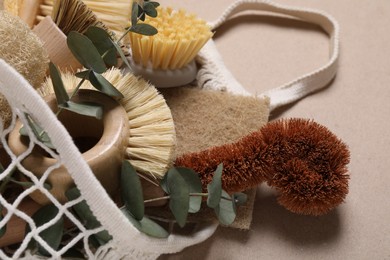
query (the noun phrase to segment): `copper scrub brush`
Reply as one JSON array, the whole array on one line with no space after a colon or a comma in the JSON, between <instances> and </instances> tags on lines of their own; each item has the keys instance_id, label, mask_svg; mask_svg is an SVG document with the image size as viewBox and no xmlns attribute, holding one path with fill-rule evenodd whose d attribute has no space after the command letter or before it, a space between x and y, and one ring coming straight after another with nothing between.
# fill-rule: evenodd
<instances>
[{"instance_id":1,"label":"copper scrub brush","mask_svg":"<svg viewBox=\"0 0 390 260\"><path fill-rule=\"evenodd\" d=\"M229 193L242 191L258 185L264 181L279 192L278 202L292 212L308 215L321 215L328 212L344 201L348 190L348 181L349 177L347 166L350 160L350 155L347 146L324 126L306 119L291 119L287 120L281 120L269 123L259 130L248 135L235 143L212 148L201 152L184 155L176 160L176 166L182 166L191 168L198 172L205 187L211 181L214 171L221 162L224 167L222 178L223 186Z\"/></svg>"}]
</instances>

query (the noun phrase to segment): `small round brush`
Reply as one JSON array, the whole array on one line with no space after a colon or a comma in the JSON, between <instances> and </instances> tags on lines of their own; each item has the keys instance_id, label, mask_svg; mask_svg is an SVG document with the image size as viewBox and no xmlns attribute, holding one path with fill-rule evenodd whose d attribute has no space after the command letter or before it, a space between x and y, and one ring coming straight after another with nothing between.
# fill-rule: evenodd
<instances>
[{"instance_id":1,"label":"small round brush","mask_svg":"<svg viewBox=\"0 0 390 260\"><path fill-rule=\"evenodd\" d=\"M151 85L144 80L131 74L122 74L119 69L110 69L102 75L125 96L119 102L125 109L128 115L129 121L129 142L126 150L127 156L131 163L139 172L153 176L153 178L162 178L168 170L173 164L176 139L174 124L171 112L162 95ZM80 80L70 73L63 73L62 78L65 86L68 90L72 90L76 86ZM50 78L48 79L38 91L42 96L46 96L54 92ZM82 88L93 89L92 85L88 82L83 83Z\"/></svg>"},{"instance_id":2,"label":"small round brush","mask_svg":"<svg viewBox=\"0 0 390 260\"><path fill-rule=\"evenodd\" d=\"M190 167L199 173L204 187L212 180L214 170L217 168L218 164L223 163L223 173L222 177L223 187L230 193L243 191L256 186L265 181L279 192L278 202L292 212L309 215L323 215L344 201L345 197L348 192L348 182L347 165L349 161L349 150L345 144L326 128L312 121L303 119L290 119L269 123L256 132L254 132L235 143L212 148L201 152L184 155L176 160L176 166Z\"/></svg>"},{"instance_id":3,"label":"small round brush","mask_svg":"<svg viewBox=\"0 0 390 260\"><path fill-rule=\"evenodd\" d=\"M176 11L170 8L165 8L157 7L158 16L154 18L146 16L145 23L150 24L158 30L157 34L153 36L147 36L129 32L132 55L131 64L135 73L141 75L152 82L151 83L158 87L165 87L178 86L190 83L195 79L196 73L196 67L194 62L194 58L207 41L211 38L213 34L204 20L198 18L194 15L187 13L183 10Z\"/></svg>"}]
</instances>

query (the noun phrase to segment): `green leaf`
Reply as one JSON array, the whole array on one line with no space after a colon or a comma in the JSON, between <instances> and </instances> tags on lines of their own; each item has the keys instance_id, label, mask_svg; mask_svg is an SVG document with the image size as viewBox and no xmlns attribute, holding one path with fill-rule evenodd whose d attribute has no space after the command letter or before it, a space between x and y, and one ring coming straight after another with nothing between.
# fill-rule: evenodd
<instances>
[{"instance_id":1,"label":"green leaf","mask_svg":"<svg viewBox=\"0 0 390 260\"><path fill-rule=\"evenodd\" d=\"M156 28L148 24L142 23L140 23L133 26L130 29L130 31L140 34L150 36L157 34L158 32Z\"/></svg>"},{"instance_id":2,"label":"green leaf","mask_svg":"<svg viewBox=\"0 0 390 260\"><path fill-rule=\"evenodd\" d=\"M6 232L7 228L6 224L8 223L4 223L4 226L0 228L0 239ZM3 207L0 203L0 222L2 221L4 216L3 217L2 209L3 211Z\"/></svg>"},{"instance_id":3,"label":"green leaf","mask_svg":"<svg viewBox=\"0 0 390 260\"><path fill-rule=\"evenodd\" d=\"M157 12L156 8L154 4L150 2L145 2L144 5L144 10L145 14L149 16L154 18L157 17Z\"/></svg>"},{"instance_id":4,"label":"green leaf","mask_svg":"<svg viewBox=\"0 0 390 260\"><path fill-rule=\"evenodd\" d=\"M98 73L102 73L106 71L106 66L102 57L97 49L89 38L75 31L71 31L68 35L67 40L67 44L69 48L77 60L85 67L94 71Z\"/></svg>"},{"instance_id":5,"label":"green leaf","mask_svg":"<svg viewBox=\"0 0 390 260\"><path fill-rule=\"evenodd\" d=\"M62 216L56 223L39 233L39 235L49 246L55 250L59 248L62 238L64 226L64 220ZM44 206L34 213L32 217L34 221L36 226L39 227L45 224L50 221L56 217L59 211L57 207L52 204ZM32 242L38 246L38 252L45 256L50 256L46 249L45 249L36 241ZM31 226L27 225L26 234L30 232L30 227Z\"/></svg>"},{"instance_id":6,"label":"green leaf","mask_svg":"<svg viewBox=\"0 0 390 260\"><path fill-rule=\"evenodd\" d=\"M187 168L181 167L177 167L175 168L178 172L183 178L187 184L189 188L189 192L192 193L201 193L202 191L202 184L198 175L194 170ZM190 196L189 203L189 212L191 213L195 213L199 211L201 206L202 201L202 197L200 196Z\"/></svg>"},{"instance_id":7,"label":"green leaf","mask_svg":"<svg viewBox=\"0 0 390 260\"><path fill-rule=\"evenodd\" d=\"M168 188L167 180L168 174L165 174L163 178L160 182L160 184L159 184L161 188L162 188L164 192L168 194L169 193Z\"/></svg>"},{"instance_id":8,"label":"green leaf","mask_svg":"<svg viewBox=\"0 0 390 260\"><path fill-rule=\"evenodd\" d=\"M33 182L25 182L14 180L16 179L11 178L10 181L14 183L18 184L23 187L26 188L28 188L35 185ZM49 184L47 183L43 183L45 184L43 185L45 189L49 190L53 187Z\"/></svg>"},{"instance_id":9,"label":"green leaf","mask_svg":"<svg viewBox=\"0 0 390 260\"><path fill-rule=\"evenodd\" d=\"M138 16L137 14L138 18L142 21L145 21L146 16L144 10L142 9L144 8L139 5L138 6Z\"/></svg>"},{"instance_id":10,"label":"green leaf","mask_svg":"<svg viewBox=\"0 0 390 260\"><path fill-rule=\"evenodd\" d=\"M69 101L69 97L67 93L62 80L61 75L58 69L54 63L50 62L49 67L51 80L53 85L54 90L57 102L57 104L63 104Z\"/></svg>"},{"instance_id":11,"label":"green leaf","mask_svg":"<svg viewBox=\"0 0 390 260\"><path fill-rule=\"evenodd\" d=\"M115 66L117 63L116 49L112 43L111 38L107 31L99 27L91 26L90 26L85 33L85 34L92 42L99 52L103 57L104 62L109 66Z\"/></svg>"},{"instance_id":12,"label":"green leaf","mask_svg":"<svg viewBox=\"0 0 390 260\"><path fill-rule=\"evenodd\" d=\"M211 208L216 208L218 205L221 199L222 191L222 183L221 178L222 174L223 166L224 165L220 164L214 173L212 182L210 182L207 186L208 193L209 193L207 201L207 205Z\"/></svg>"},{"instance_id":13,"label":"green leaf","mask_svg":"<svg viewBox=\"0 0 390 260\"><path fill-rule=\"evenodd\" d=\"M182 176L173 168L168 171L167 176L167 185L170 197L169 206L176 220L180 227L184 227L188 215L189 207L189 188L186 182Z\"/></svg>"},{"instance_id":14,"label":"green leaf","mask_svg":"<svg viewBox=\"0 0 390 260\"><path fill-rule=\"evenodd\" d=\"M235 193L233 196L234 202L239 205L242 205L246 203L247 199L247 194L243 193Z\"/></svg>"},{"instance_id":15,"label":"green leaf","mask_svg":"<svg viewBox=\"0 0 390 260\"><path fill-rule=\"evenodd\" d=\"M115 49L116 47L117 52L120 56L123 61L127 66L130 70L131 72L132 70L132 69L126 57L121 48L117 43L113 42Z\"/></svg>"},{"instance_id":16,"label":"green leaf","mask_svg":"<svg viewBox=\"0 0 390 260\"><path fill-rule=\"evenodd\" d=\"M137 174L137 173L131 164L125 159L122 164L121 177L121 197L125 204L126 209L133 215L136 220L141 220L144 216L144 202L142 188L141 183Z\"/></svg>"},{"instance_id":17,"label":"green leaf","mask_svg":"<svg viewBox=\"0 0 390 260\"><path fill-rule=\"evenodd\" d=\"M233 223L235 219L236 216L235 205L233 198L231 199L233 200L221 199L221 200L218 206L214 208L214 210L217 216L220 223L224 225L229 225ZM230 196L226 191L222 190L222 196L226 198L230 198Z\"/></svg>"},{"instance_id":18,"label":"green leaf","mask_svg":"<svg viewBox=\"0 0 390 260\"><path fill-rule=\"evenodd\" d=\"M103 109L101 105L95 103L87 102L82 102L76 103L72 101L68 101L65 105L60 105L58 106L62 108L73 112L82 115L94 117L98 119L102 119L103 113Z\"/></svg>"},{"instance_id":19,"label":"green leaf","mask_svg":"<svg viewBox=\"0 0 390 260\"><path fill-rule=\"evenodd\" d=\"M89 78L89 74L93 71L89 70L84 70L86 71L83 71L75 73L75 76L82 79L85 78L85 79Z\"/></svg>"},{"instance_id":20,"label":"green leaf","mask_svg":"<svg viewBox=\"0 0 390 260\"><path fill-rule=\"evenodd\" d=\"M51 149L55 149L54 145L51 142L50 138L46 132L40 126L34 122L32 118L27 114L26 113L26 118L30 127L36 138L46 146ZM22 135L22 133L28 136L28 134L27 129L21 129L25 127L22 127L19 131Z\"/></svg>"},{"instance_id":21,"label":"green leaf","mask_svg":"<svg viewBox=\"0 0 390 260\"><path fill-rule=\"evenodd\" d=\"M121 210L122 212L126 217L133 225L136 228L141 232L153 237L160 238L167 238L170 234L163 228L155 222L145 217L140 221L136 220L126 209L122 208Z\"/></svg>"},{"instance_id":22,"label":"green leaf","mask_svg":"<svg viewBox=\"0 0 390 260\"><path fill-rule=\"evenodd\" d=\"M151 4L156 8L161 5L157 2L151 1L146 1L150 4Z\"/></svg>"},{"instance_id":23,"label":"green leaf","mask_svg":"<svg viewBox=\"0 0 390 260\"><path fill-rule=\"evenodd\" d=\"M138 6L139 6L137 2L135 0L132 5L131 21L131 25L134 26L137 24L138 18L138 14L139 10Z\"/></svg>"},{"instance_id":24,"label":"green leaf","mask_svg":"<svg viewBox=\"0 0 390 260\"><path fill-rule=\"evenodd\" d=\"M93 72L89 74L89 80L94 87L100 91L110 96L116 97L123 98L123 97L122 93L118 90L107 80L101 75L95 72Z\"/></svg>"},{"instance_id":25,"label":"green leaf","mask_svg":"<svg viewBox=\"0 0 390 260\"><path fill-rule=\"evenodd\" d=\"M101 225L100 223L93 214L85 200L84 200L79 203L73 206L73 208L77 215L84 223L86 228L89 229L94 229L100 227ZM95 236L99 241L101 245L105 244L106 243L112 239L112 238L107 231L102 231L96 234L95 235ZM74 200L80 197L80 192L76 187L66 191L65 195L68 199L69 200Z\"/></svg>"}]
</instances>

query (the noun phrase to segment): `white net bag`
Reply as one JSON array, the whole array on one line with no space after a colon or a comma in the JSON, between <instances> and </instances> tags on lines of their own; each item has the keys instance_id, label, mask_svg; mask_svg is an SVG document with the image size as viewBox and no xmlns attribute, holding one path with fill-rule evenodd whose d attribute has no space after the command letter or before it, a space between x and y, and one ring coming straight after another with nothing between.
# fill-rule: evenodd
<instances>
[{"instance_id":1,"label":"white net bag","mask_svg":"<svg viewBox=\"0 0 390 260\"><path fill-rule=\"evenodd\" d=\"M190 236L172 235L165 239L152 238L138 231L128 220L109 196L94 175L64 127L52 112L48 106L23 77L4 61L0 59L0 92L8 102L12 109L12 119L10 125L4 126L2 119L0 123L1 145L3 152L2 157L9 157L8 161L0 175L0 184L2 191L0 199L2 210L0 225L1 233L7 228L6 234L0 239L0 243L8 234L13 232L12 222L15 218L26 226L22 241L9 249L3 246L0 250L0 258L5 259L50 257L56 259L64 257L71 252L73 248L77 246L82 248L83 257L91 259L156 259L160 254L177 252L188 246L201 242L213 234L217 226L213 223L199 224L194 233ZM36 138L30 127L26 127L29 137L28 150L17 156L13 153L8 144L8 136L15 126L16 120L20 119L25 126L29 125L28 117L32 118L48 135L57 153L49 149ZM65 167L72 178L79 192L80 196L62 203L55 198L49 191L45 182L50 174L62 165ZM53 166L49 167L40 178L23 166L22 161L31 154L34 147L39 147L47 152L56 162ZM50 201L44 214L40 216L23 210L23 205L30 200L29 196L36 191L43 193ZM85 220L81 221L74 206L80 206L89 207L93 224ZM61 239L47 237L47 230L62 232L62 226L68 227L68 234L63 234ZM14 182L23 187L16 191L11 186ZM20 175L24 183L20 182Z\"/></svg>"}]
</instances>

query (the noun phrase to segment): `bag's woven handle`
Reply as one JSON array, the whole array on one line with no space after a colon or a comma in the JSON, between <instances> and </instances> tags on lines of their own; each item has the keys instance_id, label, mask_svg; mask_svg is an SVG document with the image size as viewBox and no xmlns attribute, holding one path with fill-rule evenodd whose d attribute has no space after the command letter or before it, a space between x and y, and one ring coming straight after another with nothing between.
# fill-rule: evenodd
<instances>
[{"instance_id":1,"label":"bag's woven handle","mask_svg":"<svg viewBox=\"0 0 390 260\"><path fill-rule=\"evenodd\" d=\"M210 23L213 30L217 29L221 25L231 17L243 11L252 10L266 11L291 16L321 26L330 37L331 40L330 57L326 64L312 72L306 74L297 78L286 84L263 93L264 96L270 97L270 108L271 110L298 100L311 93L327 85L336 75L339 51L339 27L337 21L331 16L322 11L304 8L298 8L278 4L265 0L239 0L228 7L218 20ZM215 47L214 43L210 42L199 55L198 60L204 68L197 77L201 85L209 86L213 88L220 85L236 93L245 94L249 94L234 77L224 65ZM217 80L210 80L210 78L217 78Z\"/></svg>"}]
</instances>

